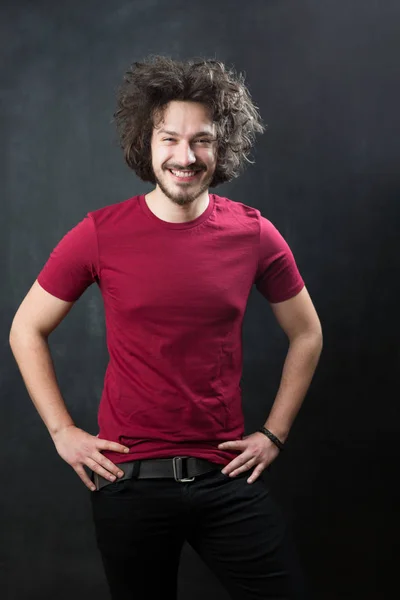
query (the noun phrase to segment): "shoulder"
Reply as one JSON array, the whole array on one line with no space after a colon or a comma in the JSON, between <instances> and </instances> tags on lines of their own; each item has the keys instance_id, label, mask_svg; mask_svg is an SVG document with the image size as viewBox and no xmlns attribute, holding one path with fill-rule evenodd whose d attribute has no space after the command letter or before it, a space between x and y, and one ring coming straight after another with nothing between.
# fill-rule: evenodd
<instances>
[{"instance_id":1,"label":"shoulder","mask_svg":"<svg viewBox=\"0 0 400 600\"><path fill-rule=\"evenodd\" d=\"M226 197L219 196L214 194L216 207L224 216L238 222L243 226L253 228L257 231L259 231L260 225L261 214L259 210L242 202L230 199Z\"/></svg>"},{"instance_id":2,"label":"shoulder","mask_svg":"<svg viewBox=\"0 0 400 600\"><path fill-rule=\"evenodd\" d=\"M106 227L112 225L117 225L121 220L125 222L127 216L133 213L139 205L139 200L140 196L135 196L125 200L111 204L89 212L86 214L93 222L96 228L97 229Z\"/></svg>"},{"instance_id":3,"label":"shoulder","mask_svg":"<svg viewBox=\"0 0 400 600\"><path fill-rule=\"evenodd\" d=\"M264 216L259 209L253 207L241 202L224 197L214 195L216 205L224 216L230 219L231 223L235 222L243 228L251 229L253 233L258 235L259 242L261 247L271 245L275 247L278 245L283 246L286 250L287 243L284 235L271 220Z\"/></svg>"}]
</instances>

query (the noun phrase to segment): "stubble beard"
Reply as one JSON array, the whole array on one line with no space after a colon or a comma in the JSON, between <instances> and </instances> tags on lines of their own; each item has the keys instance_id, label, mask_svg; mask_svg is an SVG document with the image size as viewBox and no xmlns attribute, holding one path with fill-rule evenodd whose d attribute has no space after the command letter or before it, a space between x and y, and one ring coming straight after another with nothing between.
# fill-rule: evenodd
<instances>
[{"instance_id":1,"label":"stubble beard","mask_svg":"<svg viewBox=\"0 0 400 600\"><path fill-rule=\"evenodd\" d=\"M171 180L171 185L169 188L161 178L157 177L157 173L153 173L157 184L166 197L168 197L171 201L180 206L184 206L192 203L202 194L208 189L213 177L213 173L205 178L199 187L195 186L195 189L191 190L192 184L182 184L182 189L176 192L172 191L173 182ZM165 180L169 175L166 169L162 171L165 173ZM185 185L187 186L185 190Z\"/></svg>"}]
</instances>

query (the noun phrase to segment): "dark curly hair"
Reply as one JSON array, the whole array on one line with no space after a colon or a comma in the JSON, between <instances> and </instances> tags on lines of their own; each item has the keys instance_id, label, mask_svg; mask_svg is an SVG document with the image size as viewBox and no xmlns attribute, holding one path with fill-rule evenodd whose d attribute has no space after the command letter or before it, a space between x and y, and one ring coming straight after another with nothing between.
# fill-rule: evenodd
<instances>
[{"instance_id":1,"label":"dark curly hair","mask_svg":"<svg viewBox=\"0 0 400 600\"><path fill-rule=\"evenodd\" d=\"M263 133L265 127L244 83L244 75L235 73L233 69L227 70L223 62L203 59L199 60L177 61L165 56L151 55L142 62L134 62L125 74L123 84L118 88L117 108L113 116L116 123L125 160L129 167L134 170L141 180L156 184L151 159L151 141L153 129L162 120L163 110L171 100L202 102L210 111L211 117L216 126L217 140L217 158L216 167L210 187L214 187L238 176L243 169L245 162L254 163L248 157L257 133Z\"/></svg>"}]
</instances>

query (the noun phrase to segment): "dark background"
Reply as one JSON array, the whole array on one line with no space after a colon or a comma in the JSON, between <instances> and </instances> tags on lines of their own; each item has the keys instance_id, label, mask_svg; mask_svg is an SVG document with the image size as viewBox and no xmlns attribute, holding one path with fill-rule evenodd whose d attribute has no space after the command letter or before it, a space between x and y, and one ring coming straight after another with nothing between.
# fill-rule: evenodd
<instances>
[{"instance_id":1,"label":"dark background","mask_svg":"<svg viewBox=\"0 0 400 600\"><path fill-rule=\"evenodd\" d=\"M88 491L72 469L59 457L49 435L28 396L7 341L13 316L58 240L90 211L151 190L125 166L112 121L116 89L130 63L154 52L178 58L217 58L245 73L246 82L268 128L253 152L255 161L239 179L211 191L260 209L278 228L291 246L324 328L324 350L314 379L283 453L272 467L273 489L291 523L301 558L317 600L378 600L396 597L385 588L397 578L398 499L394 495L398 473L399 275L399 99L400 3L396 0L272 0L183 2L178 0L37 2L1 2L1 203L0 258L1 264L0 449L1 453L0 512L0 597L9 600L109 599L94 536ZM90 287L49 340L62 393L76 424L94 435L98 432L96 417L107 359L102 300L97 286ZM279 383L288 344L264 298L253 290L244 324L244 412L248 434L264 423ZM189 546L184 547L179 576L179 600L225 599L227 594Z\"/></svg>"}]
</instances>

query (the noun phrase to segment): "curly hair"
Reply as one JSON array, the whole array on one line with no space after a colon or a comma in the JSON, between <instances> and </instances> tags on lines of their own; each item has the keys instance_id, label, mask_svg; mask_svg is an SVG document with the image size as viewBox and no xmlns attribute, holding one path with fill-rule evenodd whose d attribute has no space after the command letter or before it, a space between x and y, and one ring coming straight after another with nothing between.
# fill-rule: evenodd
<instances>
[{"instance_id":1,"label":"curly hair","mask_svg":"<svg viewBox=\"0 0 400 600\"><path fill-rule=\"evenodd\" d=\"M202 103L208 108L217 133L217 148L216 167L210 188L238 177L246 162L251 163L255 162L248 158L257 133L263 133L265 127L244 83L244 76L226 68L222 62L203 59L199 60L177 61L165 56L151 55L142 62L134 62L124 76L124 83L118 88L117 101L117 108L113 116L115 121L126 163L138 176L141 180L156 184L151 159L151 141L153 129L162 119L164 108L172 101L190 101Z\"/></svg>"}]
</instances>

